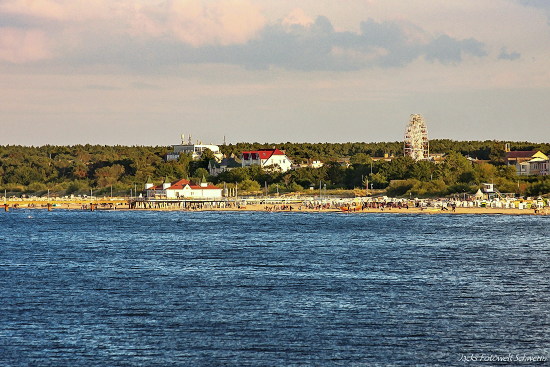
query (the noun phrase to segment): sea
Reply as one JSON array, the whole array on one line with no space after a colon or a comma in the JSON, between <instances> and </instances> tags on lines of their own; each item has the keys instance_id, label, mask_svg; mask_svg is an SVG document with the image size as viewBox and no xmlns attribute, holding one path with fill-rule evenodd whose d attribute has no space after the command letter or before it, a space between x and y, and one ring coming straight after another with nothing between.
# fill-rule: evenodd
<instances>
[{"instance_id":1,"label":"sea","mask_svg":"<svg viewBox=\"0 0 550 367\"><path fill-rule=\"evenodd\" d=\"M17 210L0 213L0 366L360 366L533 366L550 365L550 216L404 214L135 211Z\"/></svg>"}]
</instances>

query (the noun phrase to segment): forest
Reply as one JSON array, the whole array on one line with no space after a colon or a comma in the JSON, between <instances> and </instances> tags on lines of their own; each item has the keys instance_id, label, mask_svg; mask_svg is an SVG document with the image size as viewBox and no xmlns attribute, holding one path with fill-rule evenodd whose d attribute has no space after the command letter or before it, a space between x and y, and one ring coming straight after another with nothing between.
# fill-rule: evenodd
<instances>
[{"instance_id":1,"label":"forest","mask_svg":"<svg viewBox=\"0 0 550 367\"><path fill-rule=\"evenodd\" d=\"M285 151L294 163L304 163L313 160L320 160L326 164L320 168L298 168L285 173L265 171L259 167L238 168L210 178L207 168L211 155L205 154L202 160L194 161L187 155L180 156L179 160L166 162L164 156L173 149L166 146L114 146L92 145L54 146L48 145L36 147L12 145L0 146L0 189L10 196L77 195L107 195L125 196L141 191L146 180L150 177L157 185L165 179L174 180L181 178L199 180L204 177L210 182L228 187L238 185L240 192L295 192L322 187L328 190L348 190L366 188L384 191L389 195L421 197L455 195L475 192L483 182L493 182L500 191L525 196L550 194L550 181L549 177L529 176L516 176L514 167L504 164L504 141L457 141L441 139L430 141L430 152L446 154L442 162L421 161L417 162L402 156L403 142L358 143L239 143L219 146L223 153L239 156L241 151L276 147ZM508 142L512 150L539 150L546 154L550 154L550 144L540 144L525 142ZM396 157L390 161L371 159L386 155Z\"/></svg>"}]
</instances>

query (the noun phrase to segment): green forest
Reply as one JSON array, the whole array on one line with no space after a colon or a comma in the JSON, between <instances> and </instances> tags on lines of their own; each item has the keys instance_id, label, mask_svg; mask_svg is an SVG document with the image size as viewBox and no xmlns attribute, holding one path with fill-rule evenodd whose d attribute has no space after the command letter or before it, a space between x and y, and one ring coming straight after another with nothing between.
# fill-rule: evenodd
<instances>
[{"instance_id":1,"label":"green forest","mask_svg":"<svg viewBox=\"0 0 550 367\"><path fill-rule=\"evenodd\" d=\"M347 190L365 188L367 184L375 190L385 190L388 195L396 196L411 195L417 197L441 196L476 192L483 182L493 182L500 191L525 196L550 194L550 181L548 177L528 176L516 177L515 168L504 164L504 144L509 143L512 150L539 150L546 154L550 154L550 144L538 144L525 142L473 141L457 141L442 139L430 141L430 152L446 154L444 160L439 163L424 161L415 162L408 157L402 157L403 142L357 143L239 143L219 146L223 153L239 155L242 151L276 147L283 150L296 163L319 159L326 164L320 168L299 168L285 173L267 172L258 167L238 168L215 177L209 177L207 167L212 155L206 154L201 161L195 161L183 154L178 161L165 162L164 156L173 149L168 147L83 145L65 146L45 146L33 147L12 145L0 146L0 189L10 196L42 196L48 193L59 196L74 195L109 195L128 196L131 190L140 192L149 176L155 183L161 183L166 177L172 181L183 177L198 180L204 178L216 184L230 186L237 184L240 192L252 192L266 190L272 193L294 192L322 186L330 190ZM385 154L396 157L390 162L381 160L373 161L370 157L381 157ZM349 167L342 164L343 159L349 163Z\"/></svg>"}]
</instances>

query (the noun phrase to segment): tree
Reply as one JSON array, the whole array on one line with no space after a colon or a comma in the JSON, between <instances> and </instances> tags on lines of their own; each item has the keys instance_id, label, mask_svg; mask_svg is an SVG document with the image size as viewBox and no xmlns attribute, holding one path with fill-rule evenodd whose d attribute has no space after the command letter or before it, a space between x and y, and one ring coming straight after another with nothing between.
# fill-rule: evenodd
<instances>
[{"instance_id":1,"label":"tree","mask_svg":"<svg viewBox=\"0 0 550 367\"><path fill-rule=\"evenodd\" d=\"M121 176L124 174L125 170L123 166L118 164L113 164L115 165L100 168L95 171L95 176L97 180L98 187L105 187L117 183Z\"/></svg>"},{"instance_id":2,"label":"tree","mask_svg":"<svg viewBox=\"0 0 550 367\"><path fill-rule=\"evenodd\" d=\"M176 161L171 161L169 162L164 162L160 164L157 168L155 172L155 177L170 177L176 179L188 176L188 172L186 168Z\"/></svg>"},{"instance_id":3,"label":"tree","mask_svg":"<svg viewBox=\"0 0 550 367\"><path fill-rule=\"evenodd\" d=\"M392 160L389 164L385 170L384 174L391 180L397 180L410 178L412 168L415 163L413 159L409 156L401 156L403 157L398 157Z\"/></svg>"},{"instance_id":4,"label":"tree","mask_svg":"<svg viewBox=\"0 0 550 367\"><path fill-rule=\"evenodd\" d=\"M203 177L208 178L209 176L209 172L204 168L199 168L195 170L193 177L195 177L199 179L200 181Z\"/></svg>"},{"instance_id":5,"label":"tree","mask_svg":"<svg viewBox=\"0 0 550 367\"><path fill-rule=\"evenodd\" d=\"M433 179L433 175L436 170L435 163L428 161L417 161L412 166L411 174L410 172L411 177L421 181L428 181Z\"/></svg>"},{"instance_id":6,"label":"tree","mask_svg":"<svg viewBox=\"0 0 550 367\"><path fill-rule=\"evenodd\" d=\"M358 153L350 158L350 163L353 165L359 165L357 164L365 165L369 164L373 161L372 160L367 154L363 153Z\"/></svg>"},{"instance_id":7,"label":"tree","mask_svg":"<svg viewBox=\"0 0 550 367\"><path fill-rule=\"evenodd\" d=\"M376 173L370 176L371 181L374 186L374 188L381 189L386 187L388 183L386 176L380 173Z\"/></svg>"},{"instance_id":8,"label":"tree","mask_svg":"<svg viewBox=\"0 0 550 367\"><path fill-rule=\"evenodd\" d=\"M342 187L344 182L344 178L345 168L341 166L339 162L332 161L327 164L328 169L327 170L327 179L335 186Z\"/></svg>"},{"instance_id":9,"label":"tree","mask_svg":"<svg viewBox=\"0 0 550 367\"><path fill-rule=\"evenodd\" d=\"M456 152L450 152L446 157L444 163L438 166L438 177L442 177L446 184L450 185L454 184L459 181L459 177L465 172L471 171L473 170L471 162L461 154Z\"/></svg>"},{"instance_id":10,"label":"tree","mask_svg":"<svg viewBox=\"0 0 550 367\"><path fill-rule=\"evenodd\" d=\"M504 147L504 143L499 141L494 141L490 149L489 158L492 163L497 165L501 165L504 164L505 152Z\"/></svg>"},{"instance_id":11,"label":"tree","mask_svg":"<svg viewBox=\"0 0 550 367\"><path fill-rule=\"evenodd\" d=\"M256 192L261 190L261 187L259 183L255 181L248 179L245 180L240 183L239 187L239 191L240 190L247 192Z\"/></svg>"},{"instance_id":12,"label":"tree","mask_svg":"<svg viewBox=\"0 0 550 367\"><path fill-rule=\"evenodd\" d=\"M82 179L87 177L88 175L88 167L83 163L79 161L77 161L72 164L69 177L76 179Z\"/></svg>"}]
</instances>

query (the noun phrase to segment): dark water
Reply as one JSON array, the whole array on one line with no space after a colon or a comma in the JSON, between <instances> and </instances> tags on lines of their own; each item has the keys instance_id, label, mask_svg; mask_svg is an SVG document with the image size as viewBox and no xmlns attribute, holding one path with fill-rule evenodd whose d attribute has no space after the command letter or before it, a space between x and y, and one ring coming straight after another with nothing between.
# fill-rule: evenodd
<instances>
[{"instance_id":1,"label":"dark water","mask_svg":"<svg viewBox=\"0 0 550 367\"><path fill-rule=\"evenodd\" d=\"M546 365L550 362L529 362L529 358L550 359L550 218L525 216L481 216L364 214L124 212L15 211L0 214L0 366L361 366ZM466 357L478 361L460 361Z\"/></svg>"}]
</instances>

